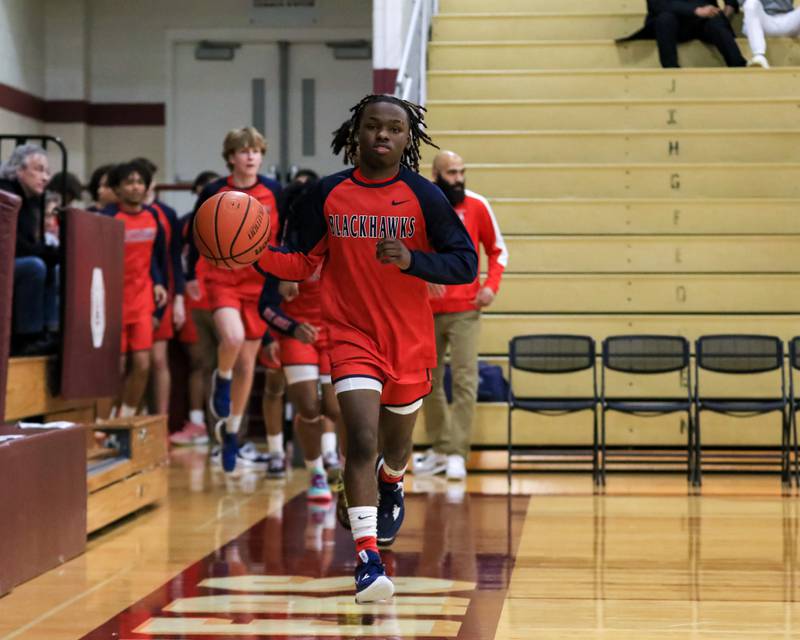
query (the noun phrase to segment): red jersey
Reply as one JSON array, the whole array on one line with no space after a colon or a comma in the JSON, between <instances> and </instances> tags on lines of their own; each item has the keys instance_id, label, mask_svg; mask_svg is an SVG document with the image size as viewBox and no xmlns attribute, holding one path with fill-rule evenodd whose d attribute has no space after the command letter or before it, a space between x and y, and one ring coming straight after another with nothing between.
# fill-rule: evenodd
<instances>
[{"instance_id":1,"label":"red jersey","mask_svg":"<svg viewBox=\"0 0 800 640\"><path fill-rule=\"evenodd\" d=\"M164 254L165 250L164 233L158 221L158 213L147 207L137 214L123 212L116 204L104 211L105 214L122 221L125 226L124 277L123 288L123 324L135 323L142 315L151 315L155 310L153 288L155 283L164 286Z\"/></svg>"},{"instance_id":2,"label":"red jersey","mask_svg":"<svg viewBox=\"0 0 800 640\"><path fill-rule=\"evenodd\" d=\"M232 183L232 176L209 183L198 198L195 208L195 213L203 202L215 194L230 191L238 191L254 197L260 202L270 217L270 240L276 236L279 224L277 205L277 200L281 187L278 183L263 176L259 176L255 184L245 188L236 187ZM241 298L247 298L257 301L263 285L263 278L252 269L247 268L234 270L230 270L214 266L206 263L207 270L205 276L206 283L212 286L223 287L236 290ZM196 266L199 255L196 249L190 250L187 279L191 280L196 279ZM190 236L192 243L194 236Z\"/></svg>"},{"instance_id":3,"label":"red jersey","mask_svg":"<svg viewBox=\"0 0 800 640\"><path fill-rule=\"evenodd\" d=\"M357 170L350 169L321 179L296 206L291 224L296 225L296 245L283 248L270 247L259 262L259 268L284 280L302 281L309 277L322 261L321 282L322 316L330 334L332 360L334 364L355 348L371 355L389 379L399 379L402 374L436 367L436 355L432 315L425 281L446 284L464 284L476 279L477 257L467 231L440 190L432 183L402 166L395 178L382 182L369 181ZM380 263L376 257L376 243L386 237L401 239L412 254L409 269L401 271L394 265Z\"/></svg>"},{"instance_id":4,"label":"red jersey","mask_svg":"<svg viewBox=\"0 0 800 640\"><path fill-rule=\"evenodd\" d=\"M463 202L455 207L455 211L466 228L477 251L481 243L488 258L488 273L482 285L478 276L471 284L447 286L443 297L430 299L433 314L462 312L479 309L474 301L481 287L488 287L496 294L499 288L501 278L508 261L508 252L498 225L490 205L484 197L467 189L466 196ZM480 272L480 255L479 257L479 274Z\"/></svg>"}]
</instances>

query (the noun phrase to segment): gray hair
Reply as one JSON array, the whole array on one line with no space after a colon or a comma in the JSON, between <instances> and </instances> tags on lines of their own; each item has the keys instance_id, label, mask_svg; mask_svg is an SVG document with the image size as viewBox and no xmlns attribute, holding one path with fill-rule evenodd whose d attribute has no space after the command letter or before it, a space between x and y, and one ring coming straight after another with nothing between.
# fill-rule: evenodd
<instances>
[{"instance_id":1,"label":"gray hair","mask_svg":"<svg viewBox=\"0 0 800 640\"><path fill-rule=\"evenodd\" d=\"M46 151L39 145L30 143L26 143L16 147L7 161L0 166L0 178L10 180L16 179L18 170L25 167L29 157L36 155L42 155L46 156Z\"/></svg>"}]
</instances>

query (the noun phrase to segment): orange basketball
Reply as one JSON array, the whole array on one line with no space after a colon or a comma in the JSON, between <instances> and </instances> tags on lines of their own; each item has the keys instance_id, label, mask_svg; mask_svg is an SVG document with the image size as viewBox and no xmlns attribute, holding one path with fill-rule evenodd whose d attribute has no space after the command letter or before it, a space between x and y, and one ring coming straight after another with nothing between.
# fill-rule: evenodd
<instances>
[{"instance_id":1,"label":"orange basketball","mask_svg":"<svg viewBox=\"0 0 800 640\"><path fill-rule=\"evenodd\" d=\"M229 269L239 269L253 264L267 247L270 236L270 216L258 200L244 193L236 191L228 191L216 194L204 202L197 211L194 220L193 229L195 244L200 254L213 265Z\"/></svg>"}]
</instances>

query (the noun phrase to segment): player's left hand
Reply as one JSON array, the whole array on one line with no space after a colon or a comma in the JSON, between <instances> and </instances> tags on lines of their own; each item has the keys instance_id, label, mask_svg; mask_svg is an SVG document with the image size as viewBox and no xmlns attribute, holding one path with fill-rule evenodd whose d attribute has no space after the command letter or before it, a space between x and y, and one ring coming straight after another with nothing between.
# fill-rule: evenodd
<instances>
[{"instance_id":1,"label":"player's left hand","mask_svg":"<svg viewBox=\"0 0 800 640\"><path fill-rule=\"evenodd\" d=\"M489 306L493 301L495 297L495 294L491 288L487 287L482 287L479 291L476 297L472 302L480 309Z\"/></svg>"},{"instance_id":2,"label":"player's left hand","mask_svg":"<svg viewBox=\"0 0 800 640\"><path fill-rule=\"evenodd\" d=\"M162 308L167 304L168 300L168 295L166 289L161 285L155 285L153 289L154 298L157 308Z\"/></svg>"},{"instance_id":3,"label":"player's left hand","mask_svg":"<svg viewBox=\"0 0 800 640\"><path fill-rule=\"evenodd\" d=\"M376 258L383 264L395 264L402 270L407 269L411 264L411 254L403 242L395 238L383 238L377 243L376 254Z\"/></svg>"},{"instance_id":4,"label":"player's left hand","mask_svg":"<svg viewBox=\"0 0 800 640\"><path fill-rule=\"evenodd\" d=\"M184 299L183 295L176 295L173 302L173 323L176 329L179 330L183 327L186 321L186 313Z\"/></svg>"}]
</instances>

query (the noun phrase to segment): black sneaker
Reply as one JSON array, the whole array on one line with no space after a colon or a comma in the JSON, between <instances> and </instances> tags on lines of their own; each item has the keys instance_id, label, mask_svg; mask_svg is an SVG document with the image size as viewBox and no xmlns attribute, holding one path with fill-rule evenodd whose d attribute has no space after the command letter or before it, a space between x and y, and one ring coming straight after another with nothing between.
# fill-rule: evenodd
<instances>
[{"instance_id":1,"label":"black sneaker","mask_svg":"<svg viewBox=\"0 0 800 640\"><path fill-rule=\"evenodd\" d=\"M286 465L285 456L283 455L271 454L267 463L266 478L279 479L286 477Z\"/></svg>"}]
</instances>

